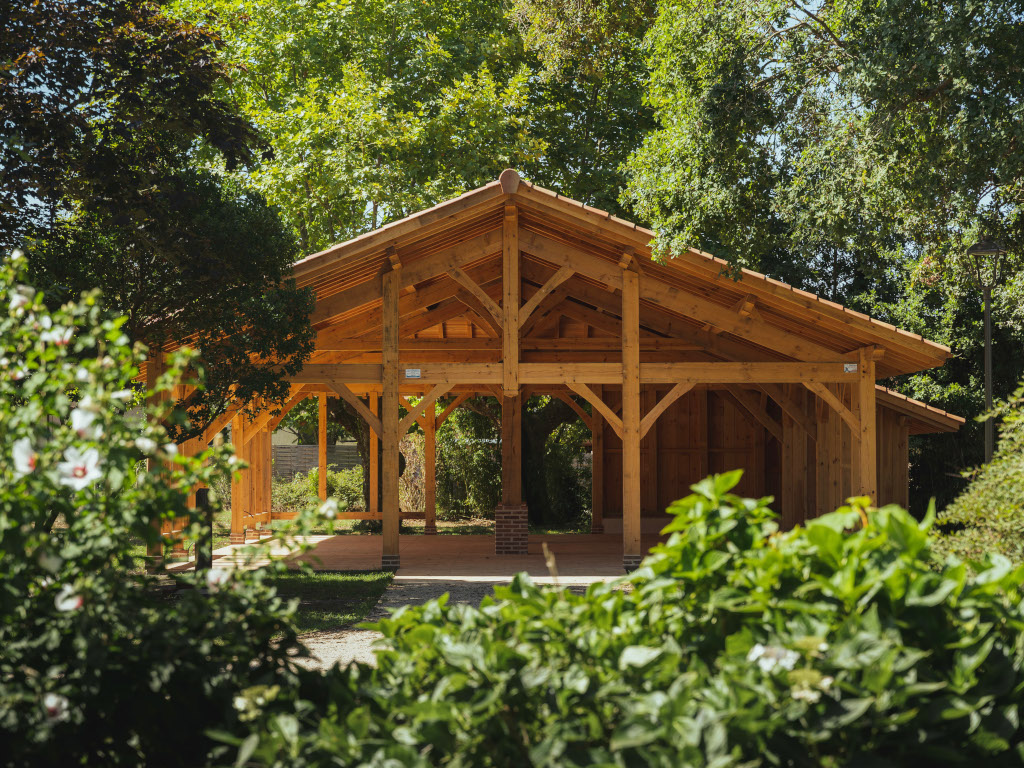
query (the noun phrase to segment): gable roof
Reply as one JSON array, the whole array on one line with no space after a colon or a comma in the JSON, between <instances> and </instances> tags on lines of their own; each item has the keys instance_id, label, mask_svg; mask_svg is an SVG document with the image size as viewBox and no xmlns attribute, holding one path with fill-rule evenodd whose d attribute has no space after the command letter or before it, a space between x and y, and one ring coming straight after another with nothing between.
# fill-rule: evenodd
<instances>
[{"instance_id":1,"label":"gable roof","mask_svg":"<svg viewBox=\"0 0 1024 768\"><path fill-rule=\"evenodd\" d=\"M942 365L949 355L949 348L753 271L740 270L738 280L726 273L727 262L691 248L660 263L651 258L652 231L523 180L509 168L494 182L298 261L292 270L298 286L311 286L318 299L312 322L321 331L380 302L380 274L389 267L389 253L394 253L408 276L407 285L419 286L444 277L444 265L469 266L500 255L502 217L507 201L518 207L521 252L528 259L557 266L561 258L573 258L588 265L580 275L581 284L614 292L614 287L602 284L601 275L615 273L624 252L634 255L647 287L642 296L646 308L698 333L711 332L752 359L819 361L839 359L865 346L875 345L880 379Z\"/></svg>"}]
</instances>

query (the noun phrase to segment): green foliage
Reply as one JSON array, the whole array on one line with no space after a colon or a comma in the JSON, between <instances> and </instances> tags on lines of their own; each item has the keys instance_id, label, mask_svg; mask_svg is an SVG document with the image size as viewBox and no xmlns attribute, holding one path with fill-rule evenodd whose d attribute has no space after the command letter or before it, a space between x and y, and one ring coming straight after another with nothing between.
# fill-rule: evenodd
<instances>
[{"instance_id":1,"label":"green foliage","mask_svg":"<svg viewBox=\"0 0 1024 768\"><path fill-rule=\"evenodd\" d=\"M887 0L873 4L825 3L807 5L787 0L729 0L719 3L664 0L645 45L652 76L648 96L660 123L629 161L631 180L623 200L658 231L657 246L664 254L694 246L952 346L954 357L946 367L897 383L903 392L969 418L982 412L981 301L962 254L981 234L1002 239L1017 266L1005 284L1018 284L1024 249L1024 218L1019 214L1024 175L1020 92L1024 91L1024 74L1016 63L1024 53L1020 0L923 4L907 0ZM955 478L963 468L982 460L981 431L971 428L959 436L926 436L913 442L912 497L920 512L933 494L945 505L963 488ZM995 313L996 396L1010 392L1024 373L1024 359L1016 352L1024 340L1011 298L1020 288L1001 291Z\"/></svg>"},{"instance_id":2,"label":"green foliage","mask_svg":"<svg viewBox=\"0 0 1024 768\"><path fill-rule=\"evenodd\" d=\"M363 470L361 466L355 466L348 469L336 471L328 468L326 474L327 496L338 501L340 510L360 510L365 508L363 489ZM309 498L318 499L319 479L319 470L315 466L307 474L303 480L301 473L296 475L293 483L303 483Z\"/></svg>"},{"instance_id":3,"label":"green foliage","mask_svg":"<svg viewBox=\"0 0 1024 768\"><path fill-rule=\"evenodd\" d=\"M280 208L299 239L303 252L309 253L495 179L505 166L519 166L540 152L540 144L531 131L528 109L528 73L521 67L521 47L515 36L507 35L501 4L484 0L409 3L398 0L308 4L280 0L257 4L226 0L211 3L182 0L175 5L180 15L203 20L224 34L224 56L236 69L231 91L243 111L271 141L275 155L252 175L253 182Z\"/></svg>"},{"instance_id":4,"label":"green foliage","mask_svg":"<svg viewBox=\"0 0 1024 768\"><path fill-rule=\"evenodd\" d=\"M673 504L670 536L629 579L590 586L585 595L538 587L522 574L477 608L438 601L400 611L379 623L389 648L378 655L378 669L359 666L334 672L325 690L308 689L298 701L284 695L260 708L259 722L229 738L258 765L394 764L399 765L524 765L793 766L1018 764L1024 756L1020 719L1024 571L997 554L978 564L976 574L959 562L938 563L929 548L928 527L894 506L868 511L855 504L782 534L764 500L743 499L730 494L740 475L734 472L695 484L693 495Z\"/></svg>"},{"instance_id":5,"label":"green foliage","mask_svg":"<svg viewBox=\"0 0 1024 768\"><path fill-rule=\"evenodd\" d=\"M14 766L74 763L86 765L195 765L203 763L212 744L204 734L211 725L239 723L234 698L251 685L292 685L296 680L288 657L302 651L290 622L293 608L276 596L262 572L169 573L159 566L153 574L138 573L132 557L138 542L159 543L152 521L186 517L186 542L192 546L203 532L202 521L186 504L186 489L201 483L216 487L231 471L230 447L212 448L193 458L180 456L160 422L182 420L184 414L146 403L130 385L145 349L131 346L120 321L108 318L94 293L49 314L35 290L23 284L23 259L0 264L0 577L0 764ZM181 351L159 382L162 391L179 382L195 356ZM182 736L169 748L168 723ZM212 492L210 501L218 511L223 500Z\"/></svg>"},{"instance_id":6,"label":"green foliage","mask_svg":"<svg viewBox=\"0 0 1024 768\"><path fill-rule=\"evenodd\" d=\"M480 403L480 410L456 409L437 432L437 478L436 499L439 519L456 519L468 517L491 517L501 497L501 458L498 423L484 414L488 404Z\"/></svg>"},{"instance_id":7,"label":"green foliage","mask_svg":"<svg viewBox=\"0 0 1024 768\"><path fill-rule=\"evenodd\" d=\"M992 462L976 470L966 491L939 515L938 522L945 531L937 540L936 547L965 559L979 560L989 553L999 553L1016 562L1024 562L1024 386L1006 402L996 409L993 418L1001 418L999 442Z\"/></svg>"},{"instance_id":8,"label":"green foliage","mask_svg":"<svg viewBox=\"0 0 1024 768\"><path fill-rule=\"evenodd\" d=\"M585 513L591 508L591 471L586 459L586 445L591 439L591 432L581 420L576 419L559 425L550 433L545 444L541 466L546 493L546 499L540 520L544 525L562 527L569 526L576 529L589 529L589 516Z\"/></svg>"},{"instance_id":9,"label":"green foliage","mask_svg":"<svg viewBox=\"0 0 1024 768\"><path fill-rule=\"evenodd\" d=\"M168 171L168 158L187 153L198 139L230 167L250 164L265 147L251 126L216 91L227 70L215 54L220 41L210 28L188 25L164 15L160 4L141 0L13 0L3 4L4 33L0 39L0 183L0 252L6 253L22 237L78 205L116 215L125 230L151 223L150 206L168 194L161 184Z\"/></svg>"},{"instance_id":10,"label":"green foliage","mask_svg":"<svg viewBox=\"0 0 1024 768\"><path fill-rule=\"evenodd\" d=\"M198 433L232 401L250 402L259 397L282 402L290 392L282 376L296 372L313 349L314 332L307 321L313 298L309 291L296 289L289 270L296 253L292 238L260 196L204 172L182 171L169 174L161 182L162 193L150 205L151 218L143 225L125 227L118 212L85 213L59 222L34 243L29 253L34 281L47 287L47 302L53 305L72 299L85 290L100 289L110 310L127 317L122 328L130 339L155 347L186 339L202 352L205 389L187 402L192 433ZM188 435L174 433L179 442Z\"/></svg>"},{"instance_id":11,"label":"green foliage","mask_svg":"<svg viewBox=\"0 0 1024 768\"><path fill-rule=\"evenodd\" d=\"M651 107L643 102L648 72L642 53L642 42L657 9L654 0L593 0L584 4L574 0L512 0L510 14L523 39L523 45L538 60L526 59L535 74L531 81L531 113L533 130L545 143L543 155L523 167L530 180L618 215L625 213L617 198L627 179L622 165L648 132L656 128Z\"/></svg>"}]
</instances>

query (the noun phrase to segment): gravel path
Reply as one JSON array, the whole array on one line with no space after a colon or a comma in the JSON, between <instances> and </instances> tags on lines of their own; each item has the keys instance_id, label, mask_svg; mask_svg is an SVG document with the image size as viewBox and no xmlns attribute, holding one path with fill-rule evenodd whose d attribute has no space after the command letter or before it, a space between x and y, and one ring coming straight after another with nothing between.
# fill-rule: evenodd
<instances>
[{"instance_id":1,"label":"gravel path","mask_svg":"<svg viewBox=\"0 0 1024 768\"><path fill-rule=\"evenodd\" d=\"M481 580L399 577L393 580L374 609L367 616L367 621L375 621L388 615L389 611L408 605L420 605L447 592L450 596L449 604L464 603L478 605L485 596L493 592L495 585L508 583L509 579ZM314 669L326 669L336 663L345 666L354 661L375 665L374 646L382 636L379 632L351 627L306 634L301 638L312 654L312 658L299 661L305 666ZM584 591L587 585L562 581L562 585L574 590Z\"/></svg>"}]
</instances>

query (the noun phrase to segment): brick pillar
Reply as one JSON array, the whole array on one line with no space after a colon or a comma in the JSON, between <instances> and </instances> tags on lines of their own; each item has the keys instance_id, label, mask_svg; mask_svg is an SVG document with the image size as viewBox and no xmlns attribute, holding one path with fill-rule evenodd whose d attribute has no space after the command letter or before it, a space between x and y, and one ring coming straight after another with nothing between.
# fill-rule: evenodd
<instances>
[{"instance_id":1,"label":"brick pillar","mask_svg":"<svg viewBox=\"0 0 1024 768\"><path fill-rule=\"evenodd\" d=\"M525 503L511 504L498 504L495 510L495 552L499 555L523 555L528 553L528 509Z\"/></svg>"}]
</instances>

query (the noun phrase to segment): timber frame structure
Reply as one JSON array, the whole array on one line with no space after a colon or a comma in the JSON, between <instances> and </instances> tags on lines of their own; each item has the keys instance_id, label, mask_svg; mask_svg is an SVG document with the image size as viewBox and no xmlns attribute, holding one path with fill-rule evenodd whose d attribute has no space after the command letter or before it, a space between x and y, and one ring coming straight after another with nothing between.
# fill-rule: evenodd
<instances>
[{"instance_id":1,"label":"timber frame structure","mask_svg":"<svg viewBox=\"0 0 1024 768\"><path fill-rule=\"evenodd\" d=\"M370 486L373 490L367 511L346 516L383 520L382 568L400 567L399 440L417 422L425 430L426 532L433 531L435 432L453 410L471 395L493 396L502 402L502 503L496 513L496 552L526 553L526 511L522 491L521 421L524 399L541 393L564 399L593 431L593 532L621 531L624 568L639 565L644 524L706 474L741 467L746 470L739 493L775 495L784 527L832 509L854 494L907 505L907 435L957 429L962 419L878 387L877 380L943 365L949 349L751 271L729 276L722 261L693 249L660 263L651 259L652 232L521 180L514 170L505 170L497 181L295 263L294 278L315 291L316 352L292 383L292 396L282 408L251 418L230 412L213 424L196 446L232 421L232 443L251 467L232 487L232 542L240 542L270 521L270 435L290 408L306 397L320 398L321 467L325 465L326 397L343 397L372 427ZM383 446L378 467L376 440Z\"/></svg>"}]
</instances>

